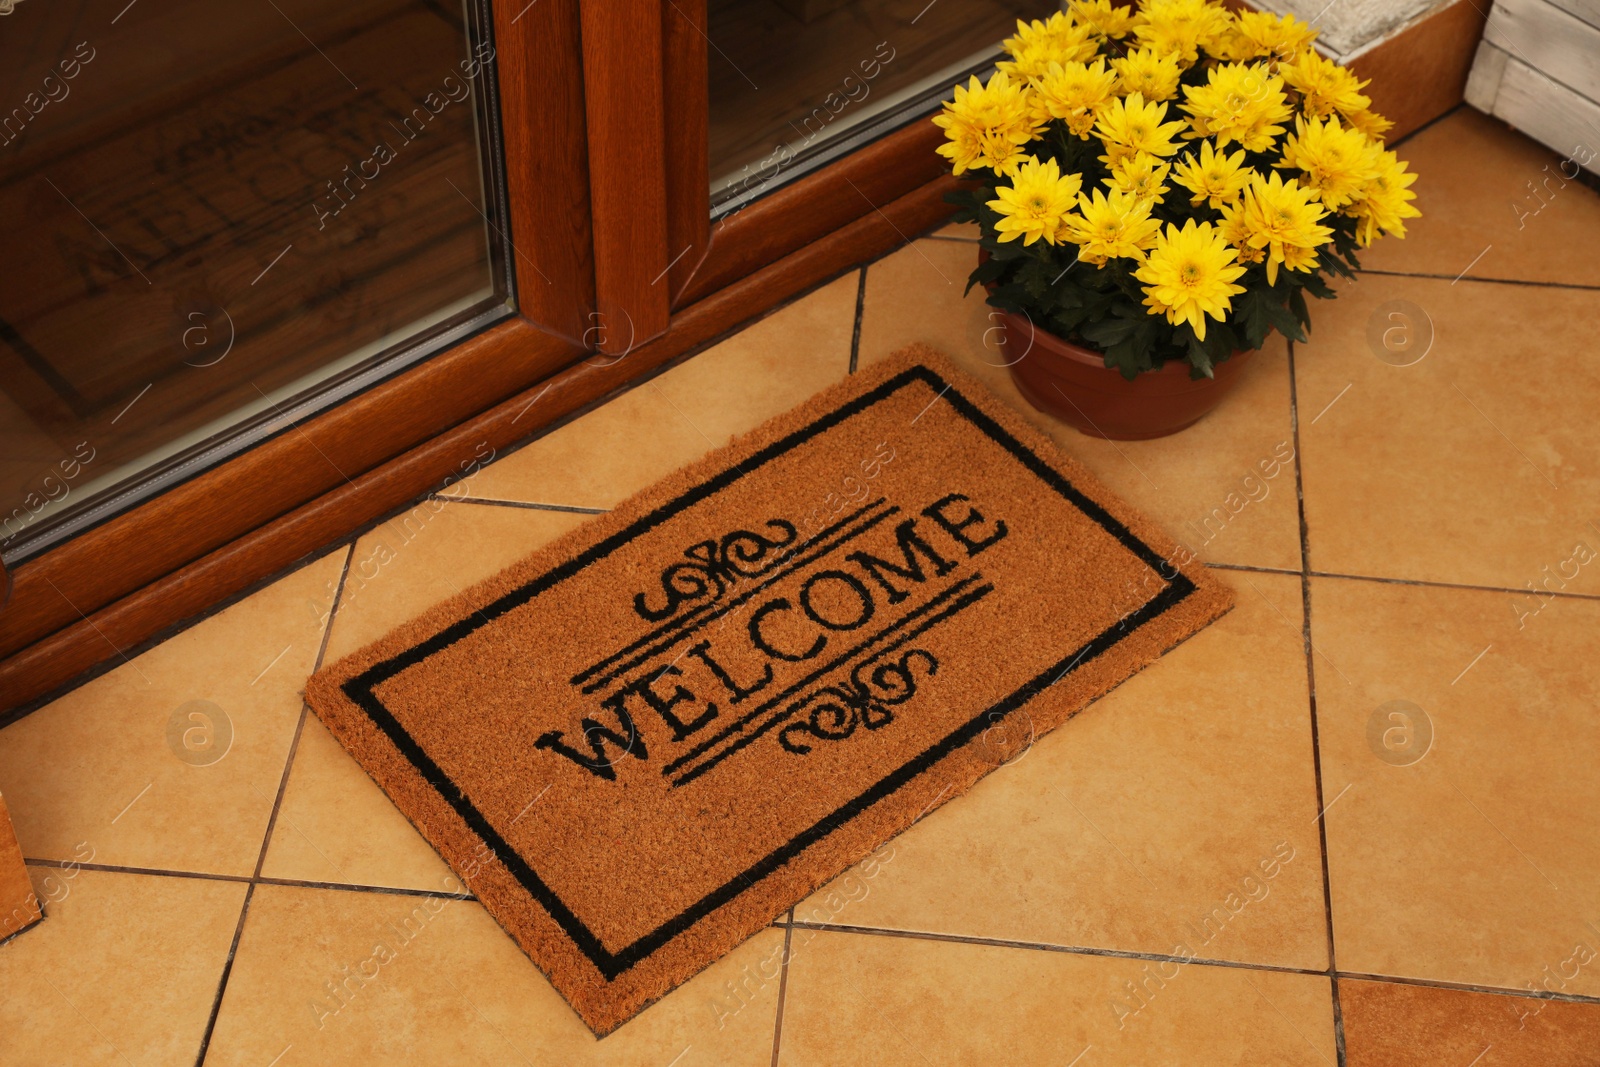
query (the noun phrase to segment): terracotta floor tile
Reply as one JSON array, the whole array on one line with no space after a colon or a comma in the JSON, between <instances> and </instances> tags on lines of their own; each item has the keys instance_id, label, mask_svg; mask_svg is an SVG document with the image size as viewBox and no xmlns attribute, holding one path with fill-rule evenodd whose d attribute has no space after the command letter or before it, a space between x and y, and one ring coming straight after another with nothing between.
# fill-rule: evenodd
<instances>
[{"instance_id":1,"label":"terracotta floor tile","mask_svg":"<svg viewBox=\"0 0 1600 1067\"><path fill-rule=\"evenodd\" d=\"M1048 434L1135 507L1161 522L1168 532L1208 561L1298 570L1300 566L1298 514L1294 489L1293 450L1288 370L1281 338L1272 340L1231 397L1218 410L1178 436L1147 442L1111 442L1089 437L1031 407L1013 387L981 289L961 297L976 254L971 244L927 239L913 244L869 266L859 354L861 366L914 342L924 342L947 354Z\"/></svg>"},{"instance_id":2,"label":"terracotta floor tile","mask_svg":"<svg viewBox=\"0 0 1600 1067\"><path fill-rule=\"evenodd\" d=\"M1346 980L1339 982L1348 1067L1434 1067L1441 1064L1480 1067L1550 1067L1600 1063L1600 1004L1550 1001L1390 983Z\"/></svg>"},{"instance_id":3,"label":"terracotta floor tile","mask_svg":"<svg viewBox=\"0 0 1600 1067\"><path fill-rule=\"evenodd\" d=\"M1364 268L1455 277L1499 278L1600 286L1600 259L1592 252L1600 234L1600 194L1576 181L1564 181L1560 155L1471 108L1466 106L1395 149L1419 177L1412 187L1422 217L1408 221L1404 240L1383 239L1358 257ZM1576 165L1568 162L1564 173L1573 174Z\"/></svg>"},{"instance_id":4,"label":"terracotta floor tile","mask_svg":"<svg viewBox=\"0 0 1600 1067\"><path fill-rule=\"evenodd\" d=\"M585 515L526 508L446 502L436 511L426 504L369 532L357 541L325 656L327 663L377 638L436 603L507 566L586 520ZM313 715L308 717L294 761L262 873L269 877L420 889L448 892L460 889L448 867L354 760Z\"/></svg>"},{"instance_id":5,"label":"terracotta floor tile","mask_svg":"<svg viewBox=\"0 0 1600 1067\"><path fill-rule=\"evenodd\" d=\"M76 1067L162 1067L195 1062L247 889L242 882L128 874L69 868L29 867L36 893L46 901L47 920L0 947L0 1064L72 1064Z\"/></svg>"},{"instance_id":6,"label":"terracotta floor tile","mask_svg":"<svg viewBox=\"0 0 1600 1067\"><path fill-rule=\"evenodd\" d=\"M1600 549L1600 439L1594 435L1594 398L1600 395L1600 366L1592 357L1591 322L1600 294L1579 290L1368 275L1317 308L1313 342L1296 350L1303 472L1311 563L1314 570L1520 588L1569 558L1577 541ZM1368 334L1415 327L1418 346L1432 320L1433 347L1412 366L1396 366L1377 357ZM1580 574L1570 591L1600 592L1600 566Z\"/></svg>"},{"instance_id":7,"label":"terracotta floor tile","mask_svg":"<svg viewBox=\"0 0 1600 1067\"><path fill-rule=\"evenodd\" d=\"M1576 944L1600 945L1600 836L1594 831L1600 788L1594 757L1600 750L1600 663L1594 655L1600 624L1600 600L1556 599L1520 628L1510 594L1318 578L1312 588L1313 639L1319 652L1316 676L1336 950L1340 970L1518 989L1542 982L1546 967L1573 972L1559 992L1600 995L1600 961L1567 967ZM1386 707L1405 700L1415 709Z\"/></svg>"},{"instance_id":8,"label":"terracotta floor tile","mask_svg":"<svg viewBox=\"0 0 1600 1067\"><path fill-rule=\"evenodd\" d=\"M877 1067L926 1067L930 1064L1082 1065L1217 1064L1263 1063L1325 1067L1335 1059L1330 982L1327 977L987 946L909 938L795 930L784 1010L780 1062L787 1067L870 1062Z\"/></svg>"},{"instance_id":9,"label":"terracotta floor tile","mask_svg":"<svg viewBox=\"0 0 1600 1067\"><path fill-rule=\"evenodd\" d=\"M283 578L0 731L0 777L25 856L67 860L84 844L104 864L248 875L254 872L302 703L301 692L321 645L325 619L346 553L341 548ZM231 728L231 747L185 748L203 739L206 723L190 714L210 716L216 745Z\"/></svg>"},{"instance_id":10,"label":"terracotta floor tile","mask_svg":"<svg viewBox=\"0 0 1600 1067\"><path fill-rule=\"evenodd\" d=\"M467 481L464 493L478 497L607 509L735 436L793 407L848 373L859 278L854 270L699 355L495 463Z\"/></svg>"},{"instance_id":11,"label":"terracotta floor tile","mask_svg":"<svg viewBox=\"0 0 1600 1067\"><path fill-rule=\"evenodd\" d=\"M461 892L460 883L446 864L315 716L308 714L261 874L273 878L419 889L440 892Z\"/></svg>"},{"instance_id":12,"label":"terracotta floor tile","mask_svg":"<svg viewBox=\"0 0 1600 1067\"><path fill-rule=\"evenodd\" d=\"M634 1065L640 1067L770 1064L784 930L766 930L599 1042L488 914L474 902L389 894L262 886L254 896L207 1059L209 1067L292 1067L339 1063ZM728 990L737 979L746 991L744 1007ZM328 987L343 983L348 991L340 1002Z\"/></svg>"},{"instance_id":13,"label":"terracotta floor tile","mask_svg":"<svg viewBox=\"0 0 1600 1067\"><path fill-rule=\"evenodd\" d=\"M1319 969L1327 967L1327 940L1298 577L1216 571L1236 592L1238 607L1210 626L881 850L874 862L854 869L795 908L798 920L1164 954L1186 944L1196 957Z\"/></svg>"}]
</instances>

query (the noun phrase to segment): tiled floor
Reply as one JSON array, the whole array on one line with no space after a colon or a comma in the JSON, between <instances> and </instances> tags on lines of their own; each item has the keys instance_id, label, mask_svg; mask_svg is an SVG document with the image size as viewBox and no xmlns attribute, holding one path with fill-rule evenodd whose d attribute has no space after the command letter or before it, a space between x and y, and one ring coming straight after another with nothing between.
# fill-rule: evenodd
<instances>
[{"instance_id":1,"label":"tiled floor","mask_svg":"<svg viewBox=\"0 0 1600 1067\"><path fill-rule=\"evenodd\" d=\"M0 732L0 779L49 919L0 949L0 1064L444 1064L1246 1064L1483 1067L1600 1063L1600 489L1600 444L1592 431L1600 381L1589 332L1600 303L1600 196L1575 183L1519 228L1511 203L1552 156L1492 122L1464 110L1407 142L1424 219L1369 257L1370 273L1316 310L1312 343L1270 346L1223 409L1181 436L1135 444L1088 440L1025 407L999 364L984 303L960 293L975 254L969 231L952 226L836 280L605 406L494 462L433 507L396 517ZM301 704L298 692L315 663L347 652L836 379L914 340L949 352L1208 562L1238 592L1238 609L887 847L871 870L849 875L598 1043L379 791ZM355 995L334 1000L329 985L369 966L376 936L404 929L402 946ZM1222 504L1265 457L1294 455L1234 513ZM1404 360L1371 339L1396 324L1417 332ZM211 731L213 749L181 759L183 730Z\"/></svg>"}]
</instances>

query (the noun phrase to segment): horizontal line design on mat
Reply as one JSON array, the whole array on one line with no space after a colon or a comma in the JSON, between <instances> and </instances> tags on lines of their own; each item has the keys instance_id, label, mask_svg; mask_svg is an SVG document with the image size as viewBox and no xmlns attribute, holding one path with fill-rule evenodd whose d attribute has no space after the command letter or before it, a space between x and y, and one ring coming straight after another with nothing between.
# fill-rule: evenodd
<instances>
[{"instance_id":1,"label":"horizontal line design on mat","mask_svg":"<svg viewBox=\"0 0 1600 1067\"><path fill-rule=\"evenodd\" d=\"M687 770L673 782L675 786L685 785L792 715L806 700L799 701L773 715L753 730L744 732L746 725L799 691L847 664L879 642L900 635L889 646L864 662L868 662L898 647L979 600L994 589L993 585L975 585L982 581L982 574L975 573L954 584L822 667L805 676L724 729L719 735L663 767L663 775L669 775L685 763L735 734L742 734L727 747ZM945 603L953 599L954 603L946 608Z\"/></svg>"},{"instance_id":2,"label":"horizontal line design on mat","mask_svg":"<svg viewBox=\"0 0 1600 1067\"><path fill-rule=\"evenodd\" d=\"M591 693L662 651L675 645L690 633L738 608L755 596L808 564L819 560L862 535L887 518L900 513L898 505L878 510L886 501L879 498L829 527L795 549L791 563L763 574L760 582L733 599L719 605L717 600L685 613L572 677L571 683L582 686L583 693ZM868 512L872 513L865 521L823 545L825 540ZM634 652L639 653L613 669L603 669ZM692 626L690 631L668 638L670 633ZM648 649L638 650L653 641L657 642ZM817 551L804 555L815 547Z\"/></svg>"}]
</instances>

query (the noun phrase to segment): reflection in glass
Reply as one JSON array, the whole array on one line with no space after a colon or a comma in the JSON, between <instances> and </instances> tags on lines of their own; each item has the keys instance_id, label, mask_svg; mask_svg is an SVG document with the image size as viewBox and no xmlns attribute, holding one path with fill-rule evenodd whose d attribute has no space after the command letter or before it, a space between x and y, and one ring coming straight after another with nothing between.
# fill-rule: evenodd
<instances>
[{"instance_id":1,"label":"reflection in glass","mask_svg":"<svg viewBox=\"0 0 1600 1067\"><path fill-rule=\"evenodd\" d=\"M482 11L430 0L255 0L225 5L189 0L24 0L0 21L0 273L0 550L18 559L350 393L506 309L508 288L498 246L497 168L487 147L492 121L493 47L479 35Z\"/></svg>"},{"instance_id":2,"label":"reflection in glass","mask_svg":"<svg viewBox=\"0 0 1600 1067\"><path fill-rule=\"evenodd\" d=\"M713 214L725 214L805 171L895 127L931 113L956 80L991 66L1001 40L1014 32L1017 20L1046 17L1061 6L1054 0L709 0L710 146Z\"/></svg>"}]
</instances>

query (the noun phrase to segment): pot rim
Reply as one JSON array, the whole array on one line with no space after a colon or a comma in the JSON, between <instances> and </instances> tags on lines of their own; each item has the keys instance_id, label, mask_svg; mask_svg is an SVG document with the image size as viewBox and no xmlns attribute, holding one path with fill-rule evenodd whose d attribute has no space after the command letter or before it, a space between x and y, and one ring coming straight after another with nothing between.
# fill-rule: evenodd
<instances>
[{"instance_id":1,"label":"pot rim","mask_svg":"<svg viewBox=\"0 0 1600 1067\"><path fill-rule=\"evenodd\" d=\"M1121 372L1115 368L1107 366L1104 354L1061 337L1052 331L1037 325L1030 316L1019 314L990 304L1008 331L1026 329L1032 332L1032 340L1036 341L1041 336L1048 339L1046 343L1051 349L1067 359L1082 366L1100 369L1121 376ZM1180 370L1187 377L1191 366L1186 359L1169 359L1158 368L1140 372L1140 377ZM1226 363L1258 350L1238 348L1222 363Z\"/></svg>"}]
</instances>

